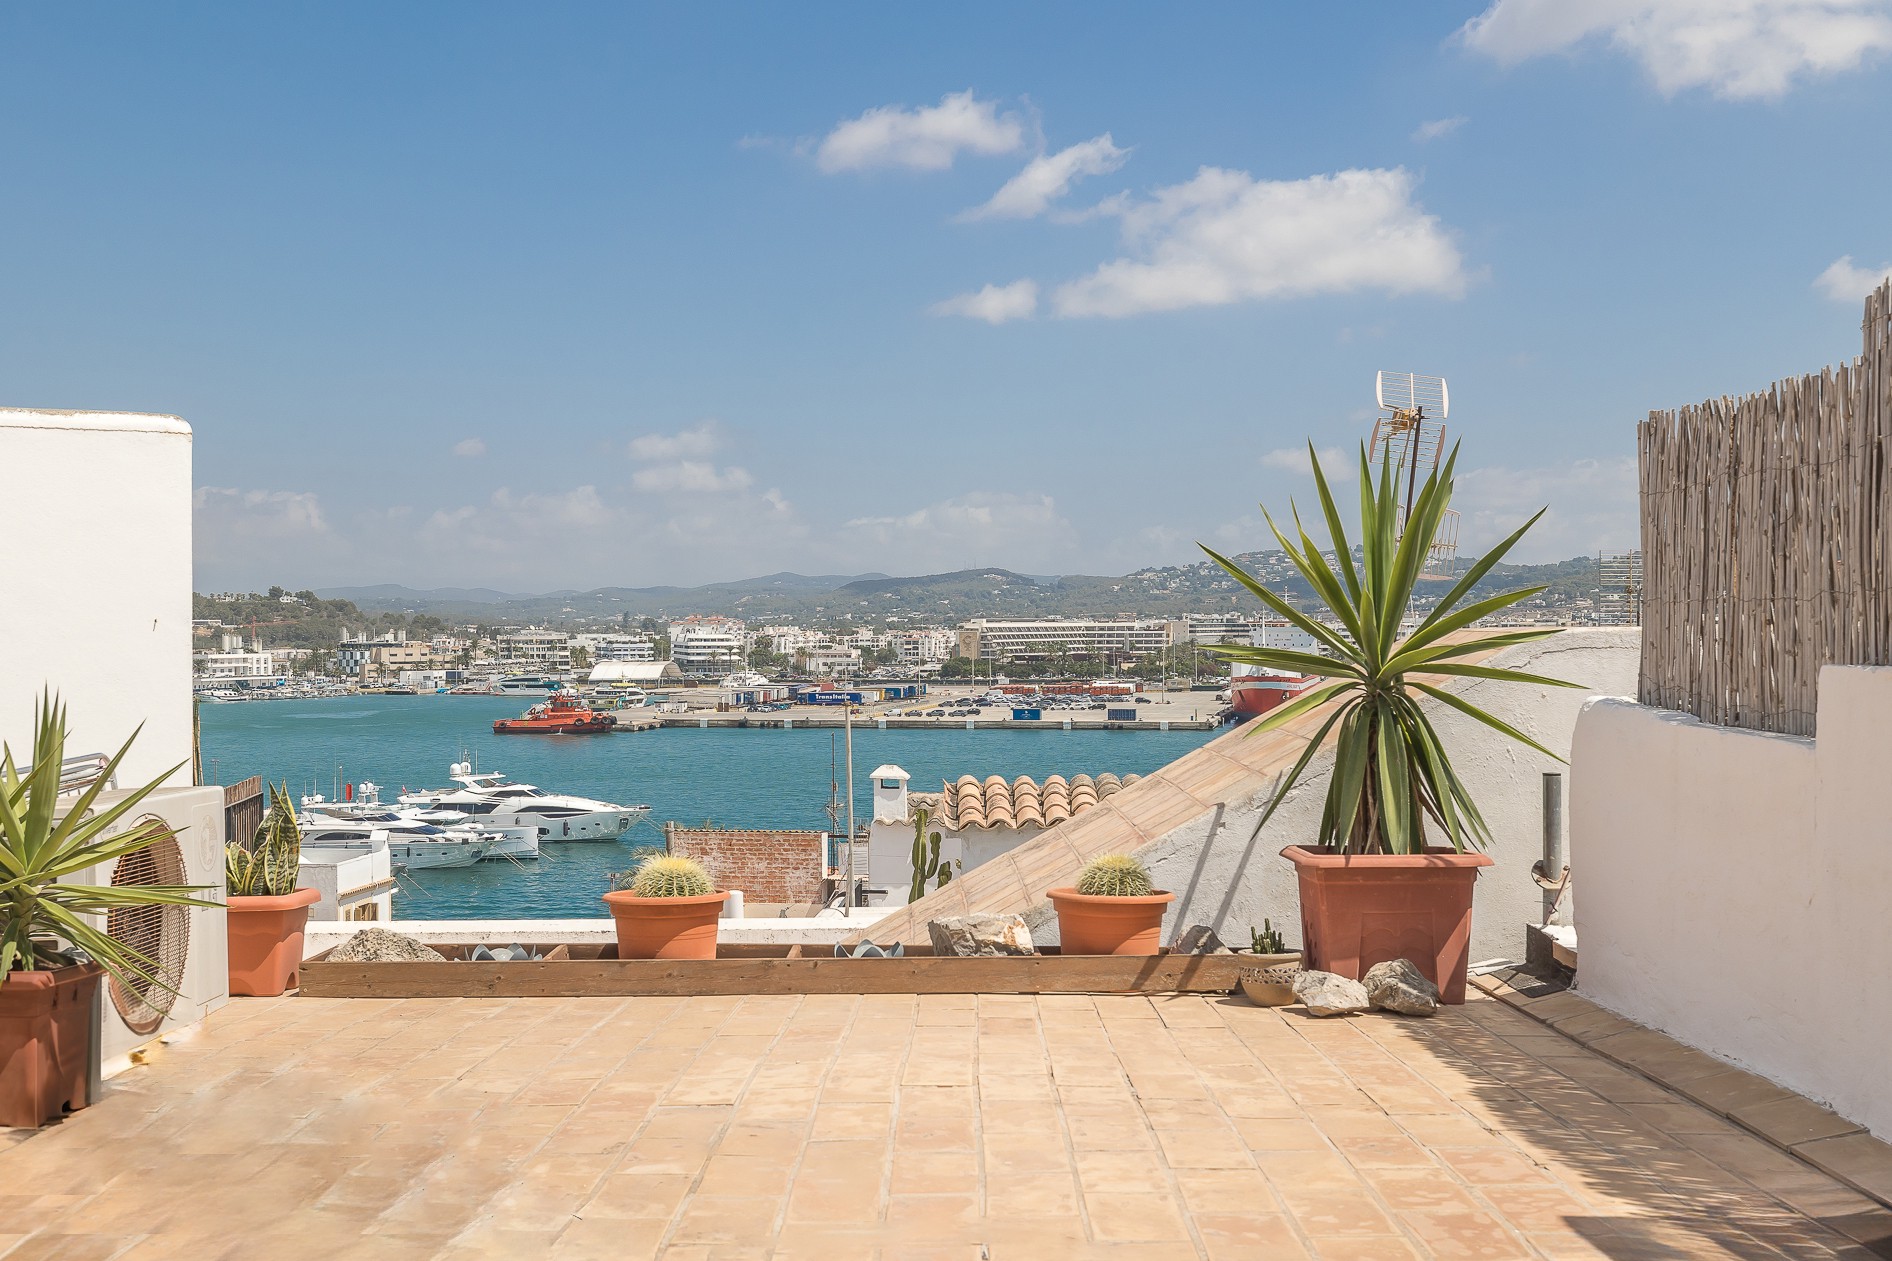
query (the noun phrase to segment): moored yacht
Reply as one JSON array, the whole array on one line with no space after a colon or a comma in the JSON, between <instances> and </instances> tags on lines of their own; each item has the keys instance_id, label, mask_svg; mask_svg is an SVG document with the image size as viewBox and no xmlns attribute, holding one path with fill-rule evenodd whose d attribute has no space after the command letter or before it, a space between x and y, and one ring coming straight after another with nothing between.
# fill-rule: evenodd
<instances>
[{"instance_id":1,"label":"moored yacht","mask_svg":"<svg viewBox=\"0 0 1892 1261\"><path fill-rule=\"evenodd\" d=\"M385 846L396 869L414 870L473 866L487 856L497 841L473 828L450 828L404 819L390 809L380 814L338 818L311 811L299 820L304 847L364 853Z\"/></svg>"},{"instance_id":2,"label":"moored yacht","mask_svg":"<svg viewBox=\"0 0 1892 1261\"><path fill-rule=\"evenodd\" d=\"M547 792L530 784L516 783L497 773L474 773L470 763L462 762L450 766L450 777L459 787L402 794L398 799L400 805L444 809L466 814L480 827L533 827L542 843L615 841L650 812L648 804L618 805L572 795Z\"/></svg>"},{"instance_id":3,"label":"moored yacht","mask_svg":"<svg viewBox=\"0 0 1892 1261\"><path fill-rule=\"evenodd\" d=\"M562 687L558 680L542 675L533 674L504 675L494 678L489 691L494 695L517 696L546 696Z\"/></svg>"}]
</instances>

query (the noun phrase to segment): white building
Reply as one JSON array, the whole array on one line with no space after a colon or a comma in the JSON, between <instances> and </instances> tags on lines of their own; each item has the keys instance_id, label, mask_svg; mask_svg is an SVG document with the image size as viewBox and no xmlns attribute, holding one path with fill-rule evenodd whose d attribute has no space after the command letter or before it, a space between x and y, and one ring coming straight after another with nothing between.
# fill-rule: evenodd
<instances>
[{"instance_id":1,"label":"white building","mask_svg":"<svg viewBox=\"0 0 1892 1261\"><path fill-rule=\"evenodd\" d=\"M650 662L656 659L655 644L649 636L624 633L585 633L570 636L570 646L575 649L582 647L589 653L593 662L612 661Z\"/></svg>"},{"instance_id":2,"label":"white building","mask_svg":"<svg viewBox=\"0 0 1892 1261\"><path fill-rule=\"evenodd\" d=\"M278 666L273 654L268 651L251 652L236 650L198 653L193 655L193 670L199 686L232 682L247 684L277 683L282 680L284 672Z\"/></svg>"},{"instance_id":3,"label":"white building","mask_svg":"<svg viewBox=\"0 0 1892 1261\"><path fill-rule=\"evenodd\" d=\"M959 655L990 661L1043 658L1063 652L1072 656L1130 658L1145 656L1168 650L1187 629L1183 623L1159 619L1117 620L1060 619L1001 620L977 619L962 625L957 633Z\"/></svg>"},{"instance_id":4,"label":"white building","mask_svg":"<svg viewBox=\"0 0 1892 1261\"><path fill-rule=\"evenodd\" d=\"M497 649L501 658L514 663L523 670L541 670L551 672L569 671L571 667L570 638L565 632L541 628L503 630L497 637Z\"/></svg>"},{"instance_id":5,"label":"white building","mask_svg":"<svg viewBox=\"0 0 1892 1261\"><path fill-rule=\"evenodd\" d=\"M790 625L767 626L756 632L755 640L758 645L766 645L768 651L775 655L792 657L804 649L816 646L824 642L824 636L819 632Z\"/></svg>"},{"instance_id":6,"label":"white building","mask_svg":"<svg viewBox=\"0 0 1892 1261\"><path fill-rule=\"evenodd\" d=\"M954 654L957 639L952 631L942 626L902 631L893 636L893 643L902 664L919 664L946 660Z\"/></svg>"},{"instance_id":7,"label":"white building","mask_svg":"<svg viewBox=\"0 0 1892 1261\"><path fill-rule=\"evenodd\" d=\"M796 669L810 675L835 675L850 676L858 671L862 661L862 652L856 648L830 644L824 644L803 648L795 654Z\"/></svg>"},{"instance_id":8,"label":"white building","mask_svg":"<svg viewBox=\"0 0 1892 1261\"><path fill-rule=\"evenodd\" d=\"M721 675L742 667L747 662L748 638L746 625L739 620L715 616L689 618L670 625L671 658L685 674Z\"/></svg>"}]
</instances>

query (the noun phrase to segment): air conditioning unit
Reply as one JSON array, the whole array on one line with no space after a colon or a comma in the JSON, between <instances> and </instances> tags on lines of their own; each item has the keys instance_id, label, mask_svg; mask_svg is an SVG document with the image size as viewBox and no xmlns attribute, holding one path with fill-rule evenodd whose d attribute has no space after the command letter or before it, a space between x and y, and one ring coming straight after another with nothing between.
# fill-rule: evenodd
<instances>
[{"instance_id":1,"label":"air conditioning unit","mask_svg":"<svg viewBox=\"0 0 1892 1261\"><path fill-rule=\"evenodd\" d=\"M158 790L148 795L120 820L126 829L153 818L164 824L167 832L145 848L85 871L80 882L116 885L148 884L209 886L201 896L216 907L140 906L111 911L102 928L157 962L158 972L171 988L142 984L124 985L108 976L100 986L99 1043L101 1076L110 1077L130 1066L133 1051L175 1030L198 1023L228 1001L227 938L223 905L225 817L223 788L210 786ZM94 802L93 811L106 810L129 794L123 790L107 790Z\"/></svg>"}]
</instances>

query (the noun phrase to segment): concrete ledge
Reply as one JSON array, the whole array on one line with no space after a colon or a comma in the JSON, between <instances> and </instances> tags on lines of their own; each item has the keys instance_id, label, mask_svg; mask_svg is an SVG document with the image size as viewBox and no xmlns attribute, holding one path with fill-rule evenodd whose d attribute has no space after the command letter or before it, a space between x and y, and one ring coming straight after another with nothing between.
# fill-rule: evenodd
<instances>
[{"instance_id":1,"label":"concrete ledge","mask_svg":"<svg viewBox=\"0 0 1892 1261\"><path fill-rule=\"evenodd\" d=\"M608 918L580 919L309 921L303 935L305 959L344 942L363 929L381 927L430 944L468 943L505 944L516 942L553 943L607 943L615 941L613 922ZM891 912L889 907L855 908L853 915L844 917L838 912L825 912L815 917L726 919L718 923L718 941L734 943L831 945L861 932L871 933L872 924Z\"/></svg>"},{"instance_id":2,"label":"concrete ledge","mask_svg":"<svg viewBox=\"0 0 1892 1261\"><path fill-rule=\"evenodd\" d=\"M1516 970L1472 977L1472 984L1558 1033L1690 1101L1851 1188L1874 1204L1859 1203L1855 1212L1817 1215L1829 1226L1874 1249L1892 1248L1892 1148L1846 1118L1762 1077L1737 1068L1660 1033L1624 1019L1572 991Z\"/></svg>"}]
</instances>

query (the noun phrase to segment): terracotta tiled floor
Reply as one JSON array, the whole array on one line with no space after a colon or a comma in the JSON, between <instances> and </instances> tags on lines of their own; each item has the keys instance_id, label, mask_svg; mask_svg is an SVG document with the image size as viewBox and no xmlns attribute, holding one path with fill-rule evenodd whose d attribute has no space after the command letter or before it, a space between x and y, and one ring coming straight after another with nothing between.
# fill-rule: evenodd
<instances>
[{"instance_id":1,"label":"terracotta tiled floor","mask_svg":"<svg viewBox=\"0 0 1892 1261\"><path fill-rule=\"evenodd\" d=\"M1326 1021L1204 997L829 997L468 1000L241 1000L119 1082L101 1104L0 1153L0 1247L7 1259L585 1257L966 1258L1614 1258L1871 1256L1842 1232L1868 1238L1884 1215L1872 1201L1503 1004L1482 997L1431 1022L1381 1016Z\"/></svg>"}]
</instances>

